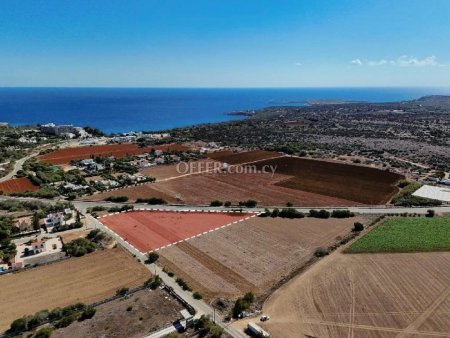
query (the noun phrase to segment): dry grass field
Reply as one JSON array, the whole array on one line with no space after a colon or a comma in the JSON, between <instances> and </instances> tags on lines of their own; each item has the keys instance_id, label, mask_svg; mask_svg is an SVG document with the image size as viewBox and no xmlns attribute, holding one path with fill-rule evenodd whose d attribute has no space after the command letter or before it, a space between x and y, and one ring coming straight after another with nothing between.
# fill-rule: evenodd
<instances>
[{"instance_id":1,"label":"dry grass field","mask_svg":"<svg viewBox=\"0 0 450 338\"><path fill-rule=\"evenodd\" d=\"M179 276L186 280L193 289L199 291L208 299L219 297L233 298L249 291L260 294L268 290L275 283L303 264L310 258L317 247L330 245L335 242L337 237L342 236L350 232L354 222L359 221L367 224L369 220L358 217L347 219L318 219L310 218L298 219L264 218L256 217L221 230L176 245L160 251L160 265L165 266Z\"/></svg>"},{"instance_id":2,"label":"dry grass field","mask_svg":"<svg viewBox=\"0 0 450 338\"><path fill-rule=\"evenodd\" d=\"M210 168L214 168L213 167L215 163L220 164L219 162L209 159L203 159L201 160L188 162L189 167L183 164L178 165L178 164L163 165L159 165L147 168L141 169L140 172L144 175L150 176L156 178L157 181L170 179L178 177L186 174L187 168L192 168L193 172L204 172Z\"/></svg>"},{"instance_id":3,"label":"dry grass field","mask_svg":"<svg viewBox=\"0 0 450 338\"><path fill-rule=\"evenodd\" d=\"M29 315L41 310L65 306L78 302L91 303L114 295L117 289L124 287L134 287L140 285L150 277L150 273L144 266L140 264L129 254L119 247L114 249L100 251L78 258L71 258L67 260L17 273L0 276L1 301L0 306L0 331L7 329L12 321L25 315Z\"/></svg>"},{"instance_id":4,"label":"dry grass field","mask_svg":"<svg viewBox=\"0 0 450 338\"><path fill-rule=\"evenodd\" d=\"M281 153L258 150L254 151L240 152L239 153L230 151L221 151L208 154L208 157L214 160L231 164L239 164L253 162L283 156Z\"/></svg>"},{"instance_id":5,"label":"dry grass field","mask_svg":"<svg viewBox=\"0 0 450 338\"><path fill-rule=\"evenodd\" d=\"M77 321L66 328L57 330L52 334L52 338L95 338L99 337L118 338L126 337L129 338L141 338L164 327L168 326L181 316L179 312L183 308L174 298L168 297L167 293L159 289L155 290L146 289L137 292L129 297L116 300L98 306L95 316L92 319L80 322Z\"/></svg>"},{"instance_id":6,"label":"dry grass field","mask_svg":"<svg viewBox=\"0 0 450 338\"><path fill-rule=\"evenodd\" d=\"M450 337L450 252L382 254L362 254L356 255L342 254L340 250L316 264L303 274L296 277L273 294L264 305L263 311L272 317L265 326L274 337L296 338L300 336L323 337L406 337L410 338L427 337Z\"/></svg>"}]
</instances>

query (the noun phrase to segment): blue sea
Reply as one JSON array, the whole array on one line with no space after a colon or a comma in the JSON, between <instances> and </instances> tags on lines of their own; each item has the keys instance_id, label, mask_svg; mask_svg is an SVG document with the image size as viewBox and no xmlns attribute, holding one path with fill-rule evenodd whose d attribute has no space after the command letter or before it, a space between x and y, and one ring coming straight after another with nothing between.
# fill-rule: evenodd
<instances>
[{"instance_id":1,"label":"blue sea","mask_svg":"<svg viewBox=\"0 0 450 338\"><path fill-rule=\"evenodd\" d=\"M240 116L228 116L227 112L257 109L277 105L296 105L288 102L315 99L335 99L378 102L385 102L412 99L431 94L450 94L450 89L434 88L317 88L207 89L120 88L0 88L0 122L7 122L13 125L42 124L52 122L58 124L73 124L77 126L90 126L99 128L106 132L155 131L198 124L224 121L244 118Z\"/></svg>"}]
</instances>

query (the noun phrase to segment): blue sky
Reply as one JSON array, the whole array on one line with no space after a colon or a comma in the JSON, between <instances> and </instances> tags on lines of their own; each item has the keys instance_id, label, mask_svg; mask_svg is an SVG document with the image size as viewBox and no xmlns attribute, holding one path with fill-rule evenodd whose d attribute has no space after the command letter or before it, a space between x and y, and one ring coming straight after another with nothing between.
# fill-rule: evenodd
<instances>
[{"instance_id":1,"label":"blue sky","mask_svg":"<svg viewBox=\"0 0 450 338\"><path fill-rule=\"evenodd\" d=\"M291 87L338 86L450 86L450 0L401 0L329 1L201 0L178 1L166 0L94 0L1 0L0 5L0 86L85 86L132 87Z\"/></svg>"}]
</instances>

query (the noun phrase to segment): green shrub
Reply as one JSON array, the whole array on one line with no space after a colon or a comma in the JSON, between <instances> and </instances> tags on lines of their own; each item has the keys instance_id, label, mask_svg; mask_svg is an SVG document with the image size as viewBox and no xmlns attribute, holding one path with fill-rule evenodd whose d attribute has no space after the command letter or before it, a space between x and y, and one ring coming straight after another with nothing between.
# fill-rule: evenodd
<instances>
[{"instance_id":1,"label":"green shrub","mask_svg":"<svg viewBox=\"0 0 450 338\"><path fill-rule=\"evenodd\" d=\"M116 295L124 296L128 293L129 289L129 288L124 287L122 288L121 288L116 291Z\"/></svg>"},{"instance_id":2,"label":"green shrub","mask_svg":"<svg viewBox=\"0 0 450 338\"><path fill-rule=\"evenodd\" d=\"M58 321L55 323L55 327L58 328L64 328L72 324L77 318L77 314L72 314L62 318Z\"/></svg>"},{"instance_id":3,"label":"green shrub","mask_svg":"<svg viewBox=\"0 0 450 338\"><path fill-rule=\"evenodd\" d=\"M81 321L83 321L87 319L91 319L95 314L96 313L96 309L94 307L90 306L89 306L82 312L78 320Z\"/></svg>"},{"instance_id":4,"label":"green shrub","mask_svg":"<svg viewBox=\"0 0 450 338\"><path fill-rule=\"evenodd\" d=\"M183 290L187 291L191 291L191 289L185 281L181 278L178 278L177 277L176 282Z\"/></svg>"},{"instance_id":5,"label":"green shrub","mask_svg":"<svg viewBox=\"0 0 450 338\"><path fill-rule=\"evenodd\" d=\"M105 201L116 202L120 203L128 201L129 198L126 196L110 196L104 199Z\"/></svg>"},{"instance_id":6,"label":"green shrub","mask_svg":"<svg viewBox=\"0 0 450 338\"><path fill-rule=\"evenodd\" d=\"M79 257L80 257L88 253L94 252L96 249L96 245L86 238L78 238L64 245L64 249L70 256Z\"/></svg>"},{"instance_id":7,"label":"green shrub","mask_svg":"<svg viewBox=\"0 0 450 338\"><path fill-rule=\"evenodd\" d=\"M198 300L202 299L202 295L198 292L194 292L193 294L193 298L197 300Z\"/></svg>"},{"instance_id":8,"label":"green shrub","mask_svg":"<svg viewBox=\"0 0 450 338\"><path fill-rule=\"evenodd\" d=\"M333 210L331 214L331 217L336 218L347 218L354 217L354 214L348 210Z\"/></svg>"},{"instance_id":9,"label":"green shrub","mask_svg":"<svg viewBox=\"0 0 450 338\"><path fill-rule=\"evenodd\" d=\"M33 338L50 338L53 332L53 329L50 327L44 327L40 329L36 332L36 333Z\"/></svg>"},{"instance_id":10,"label":"green shrub","mask_svg":"<svg viewBox=\"0 0 450 338\"><path fill-rule=\"evenodd\" d=\"M210 202L210 206L213 207L219 207L223 205L223 202L219 200L214 200Z\"/></svg>"},{"instance_id":11,"label":"green shrub","mask_svg":"<svg viewBox=\"0 0 450 338\"><path fill-rule=\"evenodd\" d=\"M319 211L315 210L310 210L309 213L309 217L324 219L328 219L330 216L330 212L327 211L322 209L322 210Z\"/></svg>"},{"instance_id":12,"label":"green shrub","mask_svg":"<svg viewBox=\"0 0 450 338\"><path fill-rule=\"evenodd\" d=\"M364 226L363 224L359 222L356 222L355 221L354 226L352 230L354 232L359 232L364 230Z\"/></svg>"}]
</instances>

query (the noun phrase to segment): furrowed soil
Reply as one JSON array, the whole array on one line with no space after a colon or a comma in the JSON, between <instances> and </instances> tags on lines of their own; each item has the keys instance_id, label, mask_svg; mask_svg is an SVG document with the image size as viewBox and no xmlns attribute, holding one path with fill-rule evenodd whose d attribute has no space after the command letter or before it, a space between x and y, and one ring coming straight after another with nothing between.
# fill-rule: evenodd
<instances>
[{"instance_id":1,"label":"furrowed soil","mask_svg":"<svg viewBox=\"0 0 450 338\"><path fill-rule=\"evenodd\" d=\"M275 292L264 305L263 311L272 318L263 326L275 337L293 338L301 336L326 337L450 337L450 252L422 253L375 254L363 254L355 255L343 254L339 251L325 258Z\"/></svg>"},{"instance_id":2,"label":"furrowed soil","mask_svg":"<svg viewBox=\"0 0 450 338\"><path fill-rule=\"evenodd\" d=\"M289 188L328 196L338 198L346 199L365 204L386 204L399 189L395 186L404 176L391 172L364 166L346 164L342 163L327 161L307 159L295 157L281 157L283 158L273 159L256 163L257 168L265 166L276 166L276 172L292 177L276 184L276 185Z\"/></svg>"},{"instance_id":3,"label":"furrowed soil","mask_svg":"<svg viewBox=\"0 0 450 338\"><path fill-rule=\"evenodd\" d=\"M12 179L0 183L0 191L2 191L5 193L12 193L30 191L36 191L40 188L37 186L33 185L29 179L25 177L20 178Z\"/></svg>"},{"instance_id":4,"label":"furrowed soil","mask_svg":"<svg viewBox=\"0 0 450 338\"><path fill-rule=\"evenodd\" d=\"M265 151L255 150L256 151L239 152L225 151L221 151L208 154L208 157L214 160L231 164L239 164L253 162L283 156L281 153Z\"/></svg>"},{"instance_id":5,"label":"furrowed soil","mask_svg":"<svg viewBox=\"0 0 450 338\"><path fill-rule=\"evenodd\" d=\"M158 145L145 147L139 147L137 144L128 143L124 144L117 144L99 145L63 148L37 157L40 161L60 165L67 165L73 160L81 160L90 158L94 156L105 157L113 156L119 158L150 152L153 150L172 151L178 151L189 150L190 147L179 144Z\"/></svg>"},{"instance_id":6,"label":"furrowed soil","mask_svg":"<svg viewBox=\"0 0 450 338\"><path fill-rule=\"evenodd\" d=\"M346 219L316 219L310 218L298 219L266 218L256 217L251 219L182 243L159 251L160 257L159 264L183 278L193 289L198 291L208 300L217 297L233 298L250 291L260 294L264 293L285 276L305 263L313 254L317 247L326 247L336 242L342 236L350 232L354 222L369 223L369 218L357 217Z\"/></svg>"}]
</instances>

